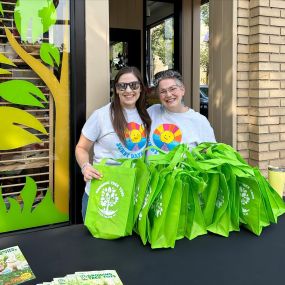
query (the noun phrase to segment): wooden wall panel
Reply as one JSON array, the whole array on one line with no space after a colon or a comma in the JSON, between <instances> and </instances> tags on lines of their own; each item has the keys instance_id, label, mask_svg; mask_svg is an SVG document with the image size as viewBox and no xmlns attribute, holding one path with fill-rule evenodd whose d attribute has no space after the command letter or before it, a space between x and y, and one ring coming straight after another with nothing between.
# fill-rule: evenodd
<instances>
[{"instance_id":1,"label":"wooden wall panel","mask_svg":"<svg viewBox=\"0 0 285 285\"><path fill-rule=\"evenodd\" d=\"M135 29L137 29L142 30L143 26L143 0L109 0L109 6L110 24L110 28Z\"/></svg>"}]
</instances>

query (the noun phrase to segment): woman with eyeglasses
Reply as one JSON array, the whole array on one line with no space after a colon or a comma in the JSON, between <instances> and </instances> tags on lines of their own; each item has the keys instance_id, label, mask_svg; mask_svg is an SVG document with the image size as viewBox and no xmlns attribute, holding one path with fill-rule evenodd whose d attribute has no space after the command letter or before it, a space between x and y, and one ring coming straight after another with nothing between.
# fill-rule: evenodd
<instances>
[{"instance_id":1,"label":"woman with eyeglasses","mask_svg":"<svg viewBox=\"0 0 285 285\"><path fill-rule=\"evenodd\" d=\"M191 148L203 142L216 142L214 132L209 122L206 117L186 106L183 102L183 98L185 94L185 88L180 73L173 70L165 70L155 74L154 81L161 104L155 104L148 108L149 113L152 121L149 145L157 147L163 151L168 152L181 143L186 143ZM151 148L149 154L158 154L157 150Z\"/></svg>"},{"instance_id":2,"label":"woman with eyeglasses","mask_svg":"<svg viewBox=\"0 0 285 285\"><path fill-rule=\"evenodd\" d=\"M75 151L77 161L86 182L85 190L82 201L82 213L83 219L85 218L91 179L100 179L102 175L90 163L89 151L93 145L94 155L92 161L97 163L104 159L108 159L107 163L116 164L112 159L128 158L137 158L141 157L146 146L150 131L151 120L146 110L145 87L139 70L135 67L125 67L120 69L115 78L113 83L114 95L112 102L97 110L90 116L83 127L81 135Z\"/></svg>"}]
</instances>

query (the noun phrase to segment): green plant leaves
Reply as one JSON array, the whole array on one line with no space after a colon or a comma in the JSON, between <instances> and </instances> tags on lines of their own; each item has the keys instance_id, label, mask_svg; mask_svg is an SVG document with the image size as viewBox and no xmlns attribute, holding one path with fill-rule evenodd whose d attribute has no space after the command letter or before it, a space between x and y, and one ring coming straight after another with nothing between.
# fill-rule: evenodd
<instances>
[{"instance_id":1,"label":"green plant leaves","mask_svg":"<svg viewBox=\"0 0 285 285\"><path fill-rule=\"evenodd\" d=\"M17 29L20 34L23 41L28 41L33 43L37 41L40 36L44 33L48 31L50 27L56 22L56 10L52 0L18 0L15 7L14 13L14 17ZM32 33L31 37L28 33L29 29Z\"/></svg>"},{"instance_id":2,"label":"green plant leaves","mask_svg":"<svg viewBox=\"0 0 285 285\"><path fill-rule=\"evenodd\" d=\"M0 150L7 150L25 146L34 143L40 143L41 141L39 138L27 130L22 128L25 126L34 129L44 134L47 134L47 132L42 124L33 116L27 112L20 109L15 108L11 107L0 107L0 123L1 121L0 128L1 137L0 144Z\"/></svg>"},{"instance_id":3,"label":"green plant leaves","mask_svg":"<svg viewBox=\"0 0 285 285\"><path fill-rule=\"evenodd\" d=\"M22 80L11 80L1 83L0 84L0 97L9 102L16 104L34 106L40 107L44 107L43 105L35 96L46 102L47 102L47 100L41 90L32 83L28 81Z\"/></svg>"},{"instance_id":4,"label":"green plant leaves","mask_svg":"<svg viewBox=\"0 0 285 285\"><path fill-rule=\"evenodd\" d=\"M40 49L40 56L43 61L53 67L55 62L58 67L60 63L60 53L58 48L52 44L46 43L42 43Z\"/></svg>"}]
</instances>

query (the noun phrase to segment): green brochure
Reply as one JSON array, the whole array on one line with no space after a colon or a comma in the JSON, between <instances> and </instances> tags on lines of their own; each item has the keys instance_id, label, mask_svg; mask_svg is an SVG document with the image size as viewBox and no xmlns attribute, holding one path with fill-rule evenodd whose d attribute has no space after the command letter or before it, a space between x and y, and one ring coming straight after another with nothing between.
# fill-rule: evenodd
<instances>
[{"instance_id":1,"label":"green brochure","mask_svg":"<svg viewBox=\"0 0 285 285\"><path fill-rule=\"evenodd\" d=\"M77 277L78 284L85 285L123 285L122 281L120 279L115 270L104 270L102 271L79 272L74 273Z\"/></svg>"},{"instance_id":2,"label":"green brochure","mask_svg":"<svg viewBox=\"0 0 285 285\"><path fill-rule=\"evenodd\" d=\"M10 285L19 284L24 282L36 278L32 271L27 261L18 246L12 247L0 250L0 285Z\"/></svg>"}]
</instances>

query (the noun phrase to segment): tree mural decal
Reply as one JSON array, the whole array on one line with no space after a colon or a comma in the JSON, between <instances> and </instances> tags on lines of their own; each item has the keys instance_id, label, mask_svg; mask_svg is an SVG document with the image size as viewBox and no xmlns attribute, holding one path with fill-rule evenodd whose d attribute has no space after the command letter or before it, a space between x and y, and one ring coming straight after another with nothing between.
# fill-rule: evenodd
<instances>
[{"instance_id":1,"label":"tree mural decal","mask_svg":"<svg viewBox=\"0 0 285 285\"><path fill-rule=\"evenodd\" d=\"M26 42L27 41L34 43L38 40L37 39L43 35L43 33L47 32L51 26L55 24L56 20L56 10L54 4L52 0L18 0L15 7L14 14L15 23L18 31L21 36L22 41ZM31 25L32 31L32 37L30 38L28 34L28 30Z\"/></svg>"},{"instance_id":2,"label":"tree mural decal","mask_svg":"<svg viewBox=\"0 0 285 285\"><path fill-rule=\"evenodd\" d=\"M49 43L42 43L40 49L40 56L42 61L39 60L25 50L8 28L4 26L5 34L10 45L20 58L36 73L49 89L54 101L55 107L54 157L54 202L56 207L61 213L65 214L64 219L68 219L69 187L69 81L69 55L68 51L67 30L65 30L61 62L59 49L55 46ZM14 15L15 22L17 29L22 41L31 43L35 43L46 32L56 23L56 10L52 0L18 0L15 6ZM35 129L41 133L46 134L47 133L44 127L35 117L23 110L16 107L0 107L0 119L1 121L0 130L3 135L0 144L0 150L8 150L31 144L40 142L41 141L38 137L22 127L24 126ZM43 107L41 101L45 102L47 101L43 93L33 83L23 80L10 80L0 84L0 97L8 102L20 105L25 105ZM16 66L12 61L0 53L0 63ZM52 68L55 65L60 68L60 74L57 79ZM7 74L10 72L4 69L0 69L0 74ZM4 15L1 2L0 3L0 12L3 17ZM32 27L32 33L27 32Z\"/></svg>"}]
</instances>

